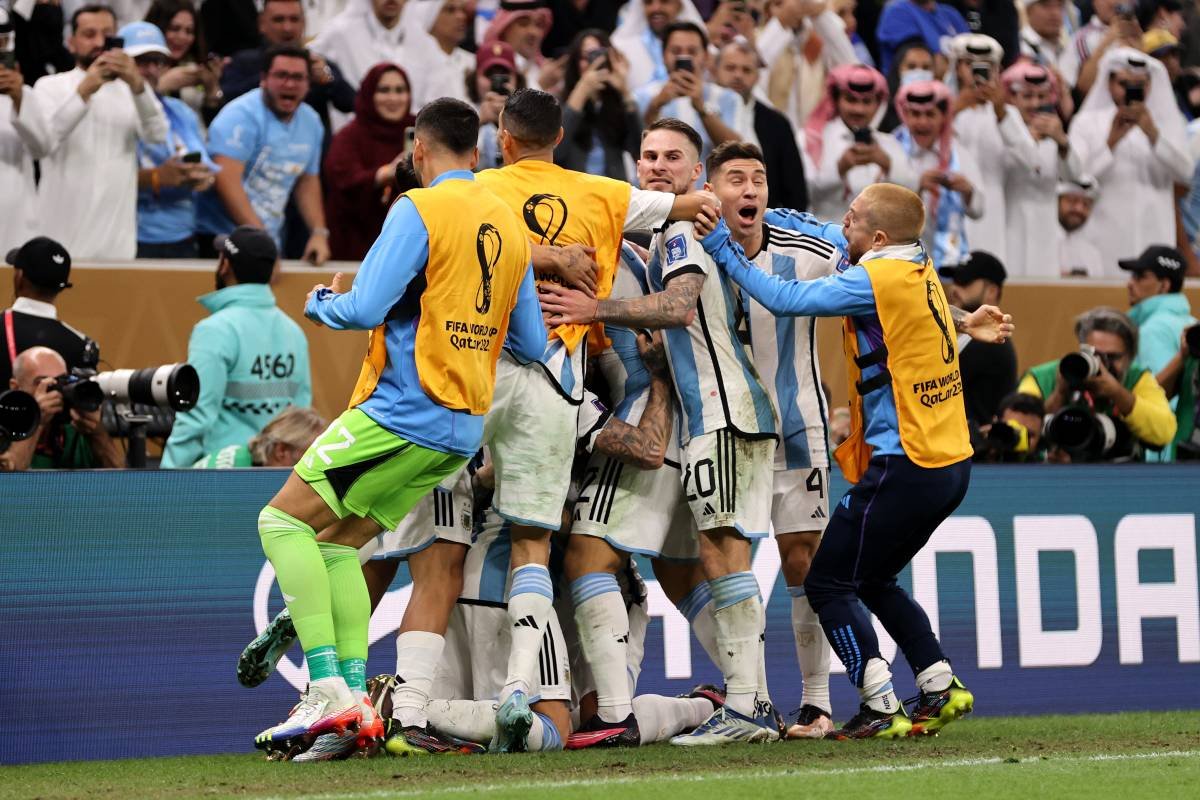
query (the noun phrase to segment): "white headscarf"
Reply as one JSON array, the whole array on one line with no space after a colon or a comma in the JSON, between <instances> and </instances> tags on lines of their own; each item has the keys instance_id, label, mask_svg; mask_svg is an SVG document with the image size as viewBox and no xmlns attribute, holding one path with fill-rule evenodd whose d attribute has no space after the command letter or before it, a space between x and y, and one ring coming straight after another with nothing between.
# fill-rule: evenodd
<instances>
[{"instance_id":1,"label":"white headscarf","mask_svg":"<svg viewBox=\"0 0 1200 800\"><path fill-rule=\"evenodd\" d=\"M1189 152L1187 144L1186 122L1176 103L1171 84L1165 66L1158 60L1138 50L1127 47L1115 47L1109 49L1102 57L1094 83L1081 105L1077 116L1090 112L1112 112L1116 108L1109 85L1111 75L1118 70L1137 70L1147 73L1149 80L1149 88L1145 101L1155 125L1163 135L1183 153Z\"/></svg>"},{"instance_id":2,"label":"white headscarf","mask_svg":"<svg viewBox=\"0 0 1200 800\"><path fill-rule=\"evenodd\" d=\"M635 89L654 78L655 70L658 64L648 49L648 39L652 37L646 17L643 0L629 0L621 11L621 17L611 37L612 44L625 56L629 63L630 88ZM705 25L703 19L691 0L681 0L681 9L674 22L692 22L704 29Z\"/></svg>"},{"instance_id":3,"label":"white headscarf","mask_svg":"<svg viewBox=\"0 0 1200 800\"><path fill-rule=\"evenodd\" d=\"M984 34L964 33L943 39L943 49L949 63L944 82L956 93L959 89L957 82L957 62L967 59L974 61L986 60L990 62L998 77L1004 51L998 40Z\"/></svg>"}]
</instances>

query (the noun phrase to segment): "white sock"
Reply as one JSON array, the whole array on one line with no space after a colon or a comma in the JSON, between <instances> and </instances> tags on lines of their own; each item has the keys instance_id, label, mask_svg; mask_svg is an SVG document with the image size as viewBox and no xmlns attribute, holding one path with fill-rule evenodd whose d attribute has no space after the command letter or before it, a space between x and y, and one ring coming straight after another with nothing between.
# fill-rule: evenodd
<instances>
[{"instance_id":1,"label":"white sock","mask_svg":"<svg viewBox=\"0 0 1200 800\"><path fill-rule=\"evenodd\" d=\"M507 611L511 626L511 648L508 660L508 671L504 687L500 696L501 702L518 689L529 695L532 686L541 684L536 674L543 634L553 605L553 589L548 570L544 565L526 564L513 570L507 606Z\"/></svg>"},{"instance_id":2,"label":"white sock","mask_svg":"<svg viewBox=\"0 0 1200 800\"><path fill-rule=\"evenodd\" d=\"M493 701L453 700L431 700L426 707L426 712L430 726L443 733L461 739L487 745L495 735L495 718L497 703Z\"/></svg>"},{"instance_id":3,"label":"white sock","mask_svg":"<svg viewBox=\"0 0 1200 800\"><path fill-rule=\"evenodd\" d=\"M444 637L434 633L422 631L406 631L397 636L397 660L396 675L403 680L392 692L393 709L392 716L404 726L424 726L427 721L425 708L429 701L436 669L441 660L445 642Z\"/></svg>"},{"instance_id":4,"label":"white sock","mask_svg":"<svg viewBox=\"0 0 1200 800\"><path fill-rule=\"evenodd\" d=\"M629 680L627 673L629 626L628 614L615 576L607 573L590 573L571 583L571 592L576 605L575 616L582 651L591 671L597 694L598 714L606 722L622 722L632 711Z\"/></svg>"},{"instance_id":5,"label":"white sock","mask_svg":"<svg viewBox=\"0 0 1200 800\"><path fill-rule=\"evenodd\" d=\"M953 677L952 669L948 661L941 660L921 671L916 677L916 682L920 691L933 693L945 691L951 684Z\"/></svg>"},{"instance_id":6,"label":"white sock","mask_svg":"<svg viewBox=\"0 0 1200 800\"><path fill-rule=\"evenodd\" d=\"M864 668L863 677L863 685L860 691L860 697L866 705L876 711L892 714L899 710L900 703L893 689L892 677L888 663L879 657L869 659Z\"/></svg>"},{"instance_id":7,"label":"white sock","mask_svg":"<svg viewBox=\"0 0 1200 800\"><path fill-rule=\"evenodd\" d=\"M797 657L803 679L802 705L812 705L832 715L829 684L831 650L818 618L801 587L787 587L792 597L791 621L796 645Z\"/></svg>"},{"instance_id":8,"label":"white sock","mask_svg":"<svg viewBox=\"0 0 1200 800\"><path fill-rule=\"evenodd\" d=\"M640 695L633 698L632 704L639 727L642 745L665 741L674 736L696 727L703 723L715 710L713 703L704 698L675 698L656 695Z\"/></svg>"},{"instance_id":9,"label":"white sock","mask_svg":"<svg viewBox=\"0 0 1200 800\"><path fill-rule=\"evenodd\" d=\"M681 601L677 604L677 608L687 620L695 637L709 657L714 666L720 669L720 662L717 655L715 622L712 616L714 608L711 591L707 581L702 581Z\"/></svg>"},{"instance_id":10,"label":"white sock","mask_svg":"<svg viewBox=\"0 0 1200 800\"><path fill-rule=\"evenodd\" d=\"M561 736L557 728L547 716L534 711L533 722L526 740L526 747L529 752L550 751L560 751L564 749Z\"/></svg>"},{"instance_id":11,"label":"white sock","mask_svg":"<svg viewBox=\"0 0 1200 800\"><path fill-rule=\"evenodd\" d=\"M757 702L769 704L771 702L769 693L766 669L765 644L765 635L767 622L765 609L762 609L760 615L761 623L758 647L758 659Z\"/></svg>"},{"instance_id":12,"label":"white sock","mask_svg":"<svg viewBox=\"0 0 1200 800\"><path fill-rule=\"evenodd\" d=\"M758 689L762 606L757 594L715 611L716 635L721 668L726 680L726 706L737 712L747 716L753 716L755 697Z\"/></svg>"}]
</instances>

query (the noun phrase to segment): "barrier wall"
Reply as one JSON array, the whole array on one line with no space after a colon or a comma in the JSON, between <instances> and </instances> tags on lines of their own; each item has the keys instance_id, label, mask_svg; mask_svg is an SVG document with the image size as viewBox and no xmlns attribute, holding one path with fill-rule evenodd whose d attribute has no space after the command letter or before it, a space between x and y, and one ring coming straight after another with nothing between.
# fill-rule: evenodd
<instances>
[{"instance_id":1,"label":"barrier wall","mask_svg":"<svg viewBox=\"0 0 1200 800\"><path fill-rule=\"evenodd\" d=\"M256 513L286 477L282 470L29 473L0 477L0 652L3 656L0 703L8 734L0 739L0 763L250 751L253 734L286 715L305 679L296 648L267 683L252 691L237 685L234 666L242 647L282 605L255 535ZM978 715L1196 708L1200 703L1200 596L1197 589L1196 471L1182 467L982 467L975 470L969 497L902 577L929 613L960 675L976 694ZM689 643L687 624L665 600L646 568L653 617L639 691L673 694L718 677L698 646ZM753 566L768 600L767 658L775 703L785 711L798 705L800 686L789 621L790 608L773 544L757 550ZM371 674L394 670L394 631L409 591L403 570L372 622ZM841 675L833 678L836 717L846 719L857 703ZM913 688L901 658L895 668L902 696ZM836 479L831 496L836 500L846 486Z\"/></svg>"},{"instance_id":2,"label":"barrier wall","mask_svg":"<svg viewBox=\"0 0 1200 800\"><path fill-rule=\"evenodd\" d=\"M134 268L115 265L84 265L72 270L74 288L60 295L60 317L99 341L103 359L114 367L139 367L185 359L191 327L206 314L194 298L213 289L213 265L201 262L174 263L140 262ZM1102 304L1127 309L1129 299L1122 283L1089 281L1046 284L1013 284L1006 286L1002 306L1013 314L1018 326L1015 340L1021 369L1060 356L1076 347L1071 320L1080 312ZM308 337L314 378L314 405L327 417L343 409L358 375L367 336L315 327L300 317L305 297L315 283L329 284L332 271L288 265L280 275L274 288L281 308L301 322ZM840 321L823 319L819 325L820 366L837 406L846 402L845 368L841 351ZM1200 290L1188 289L1193 309L1200 309Z\"/></svg>"}]
</instances>

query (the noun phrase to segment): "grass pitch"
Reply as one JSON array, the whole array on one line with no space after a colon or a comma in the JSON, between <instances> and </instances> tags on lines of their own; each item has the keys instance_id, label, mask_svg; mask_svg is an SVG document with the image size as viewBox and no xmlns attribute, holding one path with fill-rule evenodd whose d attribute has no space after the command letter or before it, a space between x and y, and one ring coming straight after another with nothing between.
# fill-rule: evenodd
<instances>
[{"instance_id":1,"label":"grass pitch","mask_svg":"<svg viewBox=\"0 0 1200 800\"><path fill-rule=\"evenodd\" d=\"M258 754L98 762L72 762L0 768L0 798L107 800L111 798L261 798L329 800L484 797L495 800L539 798L625 800L677 800L689 794L700 800L810 796L832 797L1005 798L1086 798L1090 800L1196 798L1200 781L1200 711L1105 715L964 719L937 737L889 742L803 742L688 749L659 745L634 750L421 759L380 758L320 764L266 763Z\"/></svg>"}]
</instances>

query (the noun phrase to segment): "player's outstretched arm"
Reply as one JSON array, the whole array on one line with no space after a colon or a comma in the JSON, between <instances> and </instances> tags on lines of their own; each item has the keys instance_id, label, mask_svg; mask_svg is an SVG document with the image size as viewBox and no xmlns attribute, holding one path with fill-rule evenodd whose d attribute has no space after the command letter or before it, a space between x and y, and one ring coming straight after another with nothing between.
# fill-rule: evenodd
<instances>
[{"instance_id":1,"label":"player's outstretched arm","mask_svg":"<svg viewBox=\"0 0 1200 800\"><path fill-rule=\"evenodd\" d=\"M540 290L541 305L552 325L571 323L589 324L595 321L656 330L664 328L687 327L695 317L697 303L705 276L701 274L686 273L671 279L663 291L637 298L597 300L577 291L554 285L544 285Z\"/></svg>"},{"instance_id":2,"label":"player's outstretched arm","mask_svg":"<svg viewBox=\"0 0 1200 800\"><path fill-rule=\"evenodd\" d=\"M547 331L543 320L534 278L533 262L526 272L518 291L518 297L510 316L509 328L505 346L519 358L525 361L534 361L540 359L545 351L547 340Z\"/></svg>"},{"instance_id":3,"label":"player's outstretched arm","mask_svg":"<svg viewBox=\"0 0 1200 800\"><path fill-rule=\"evenodd\" d=\"M314 322L339 330L370 330L383 323L391 309L400 301L413 277L425 266L428 260L428 232L412 202L402 197L395 205L386 220L382 232L365 257L349 291L342 293L336 284L332 287L318 286L309 294L304 315Z\"/></svg>"},{"instance_id":4,"label":"player's outstretched arm","mask_svg":"<svg viewBox=\"0 0 1200 800\"><path fill-rule=\"evenodd\" d=\"M869 278L863 268L853 268L842 273L811 281L784 280L774 275L769 275L750 263L741 247L731 239L728 228L723 221L701 240L701 244L720 269L743 288L747 293L776 316L834 316L866 314L875 311L874 297Z\"/></svg>"},{"instance_id":5,"label":"player's outstretched arm","mask_svg":"<svg viewBox=\"0 0 1200 800\"><path fill-rule=\"evenodd\" d=\"M1014 331L1012 316L1004 313L996 306L984 305L972 313L951 305L951 314L957 333L965 333L975 340L987 343L1002 343L1010 339Z\"/></svg>"},{"instance_id":6,"label":"player's outstretched arm","mask_svg":"<svg viewBox=\"0 0 1200 800\"><path fill-rule=\"evenodd\" d=\"M672 403L673 391L663 343L659 334L655 333L652 338L639 333L638 346L651 378L648 398L637 426L633 426L615 417L610 418L595 440L594 450L642 469L650 470L660 468L664 461L670 436L674 433L672 422Z\"/></svg>"}]
</instances>

